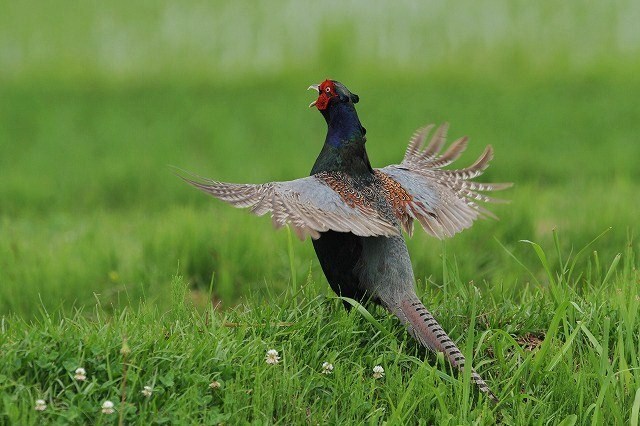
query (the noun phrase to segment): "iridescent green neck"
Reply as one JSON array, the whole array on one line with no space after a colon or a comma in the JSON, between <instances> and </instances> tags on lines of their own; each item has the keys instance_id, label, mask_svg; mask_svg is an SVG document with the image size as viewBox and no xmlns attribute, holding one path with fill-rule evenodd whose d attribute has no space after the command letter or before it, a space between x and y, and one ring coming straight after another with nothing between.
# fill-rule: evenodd
<instances>
[{"instance_id":1,"label":"iridescent green neck","mask_svg":"<svg viewBox=\"0 0 640 426\"><path fill-rule=\"evenodd\" d=\"M342 171L354 175L371 174L372 170L365 147L366 140L365 136L366 130L361 124L354 106L351 102L338 102L329 106L322 113L327 123L328 128L324 146L313 167L312 174L324 171Z\"/></svg>"}]
</instances>

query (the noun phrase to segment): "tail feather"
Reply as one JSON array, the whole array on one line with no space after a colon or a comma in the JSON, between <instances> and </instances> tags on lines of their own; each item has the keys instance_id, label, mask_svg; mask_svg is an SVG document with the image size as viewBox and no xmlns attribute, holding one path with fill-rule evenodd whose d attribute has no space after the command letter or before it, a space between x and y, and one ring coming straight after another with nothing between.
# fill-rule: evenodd
<instances>
[{"instance_id":1,"label":"tail feather","mask_svg":"<svg viewBox=\"0 0 640 426\"><path fill-rule=\"evenodd\" d=\"M465 358L461 352L452 340L418 298L416 297L403 301L400 305L401 318L407 323L410 333L423 345L432 351L443 352L452 365L462 371L464 370L465 362ZM479 390L487 395L492 401L497 402L499 401L497 397L491 390L487 384L473 368L471 371L471 380L478 386Z\"/></svg>"}]
</instances>

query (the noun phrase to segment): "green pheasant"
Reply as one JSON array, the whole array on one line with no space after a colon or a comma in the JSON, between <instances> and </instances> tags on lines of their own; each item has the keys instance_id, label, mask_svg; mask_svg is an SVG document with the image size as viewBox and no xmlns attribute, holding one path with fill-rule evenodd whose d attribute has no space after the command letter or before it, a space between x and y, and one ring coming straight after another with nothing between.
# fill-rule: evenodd
<instances>
[{"instance_id":1,"label":"green pheasant","mask_svg":"<svg viewBox=\"0 0 640 426\"><path fill-rule=\"evenodd\" d=\"M365 146L366 132L359 119L355 106L359 98L338 81L327 80L311 87L318 92L318 98L310 104L321 112L328 126L325 142L309 177L289 181L260 184L233 184L204 179L194 180L186 179L190 184L236 207L248 208L257 215L271 214L274 225L278 228L288 224L301 240L310 235L323 271L331 287L337 294L361 301L372 301L381 305L397 316L420 343L431 350L444 353L451 364L461 370L465 364L465 357L416 295L410 257L401 231L411 236L415 220L428 233L438 238L450 237L471 226L477 218L494 215L477 203L496 201L481 192L505 189L511 184L479 183L471 181L483 173L494 155L490 145L470 167L454 170L444 168L457 160L467 146L467 138L458 139L443 153L447 129L446 123L435 130L433 125L419 129L412 137L402 163L377 169L371 166ZM476 371L472 370L471 379L491 400L498 401L496 396Z\"/></svg>"}]
</instances>

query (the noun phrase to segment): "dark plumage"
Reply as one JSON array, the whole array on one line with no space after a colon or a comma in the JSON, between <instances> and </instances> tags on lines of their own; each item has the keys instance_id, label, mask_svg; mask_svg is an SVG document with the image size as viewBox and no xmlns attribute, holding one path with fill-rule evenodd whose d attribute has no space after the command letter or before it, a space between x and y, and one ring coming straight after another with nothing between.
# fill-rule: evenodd
<instances>
[{"instance_id":1,"label":"dark plumage","mask_svg":"<svg viewBox=\"0 0 640 426\"><path fill-rule=\"evenodd\" d=\"M456 140L444 154L440 154L445 142L447 125L439 126L427 146L426 139L434 126L428 126L416 132L411 140L401 164L377 169L372 168L365 148L366 132L359 119L355 107L359 98L339 82L327 80L311 87L318 91L318 98L309 106L316 106L326 120L328 128L324 145L308 177L286 182L274 182L256 185L224 183L205 179L186 181L202 190L237 207L248 207L259 216L271 212L274 225L278 228L288 223L300 238L310 235L323 271L331 287L337 294L361 301L372 301L383 306L399 318L418 341L429 349L444 353L453 366L462 369L466 361L460 351L424 306L415 293L413 271L402 231L412 234L414 220L418 221L425 231L439 238L448 237L470 226L477 217L493 215L475 202L497 201L477 192L504 189L510 185L477 183L469 180L482 174L494 154L490 146L472 166L457 170L441 169L456 160L466 147L467 138ZM472 381L495 402L496 397L481 377L472 369Z\"/></svg>"}]
</instances>

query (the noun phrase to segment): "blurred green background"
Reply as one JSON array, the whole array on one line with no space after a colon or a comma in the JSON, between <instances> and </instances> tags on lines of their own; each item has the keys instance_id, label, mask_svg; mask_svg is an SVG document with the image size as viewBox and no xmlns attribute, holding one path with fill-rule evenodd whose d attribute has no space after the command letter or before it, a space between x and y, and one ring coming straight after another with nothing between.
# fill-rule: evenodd
<instances>
[{"instance_id":1,"label":"blurred green background","mask_svg":"<svg viewBox=\"0 0 640 426\"><path fill-rule=\"evenodd\" d=\"M318 112L306 108L314 95L305 88L328 77L342 81L361 98L359 113L368 133L368 151L375 167L400 161L413 129L427 123L449 121L451 139L468 134L472 143L460 163L471 162L489 142L497 153L484 181L514 181L515 187L502 195L512 204L492 207L501 221L483 221L444 244L419 233L409 242L417 278L438 286L442 279L442 251L455 255L461 277L487 287L526 284L530 277L497 242L514 252L536 274L541 274L529 247L517 241L525 238L549 244L552 229L558 229L565 250L578 249L609 227L613 227L595 246L604 262L621 252L638 231L640 166L640 3L632 1L591 3L542 1L418 2L329 1L213 2L11 2L0 0L0 312L31 316L40 309L83 307L99 298L104 305L135 304L144 297L166 307L171 277L178 270L190 280L195 304L204 306L213 276L214 302L228 307L245 298L277 297L291 281L286 232L273 232L268 218L257 218L231 208L188 187L172 174L169 164L220 180L250 182L291 179L307 175L324 139L325 125ZM296 275L326 286L309 241L294 244Z\"/></svg>"}]
</instances>

